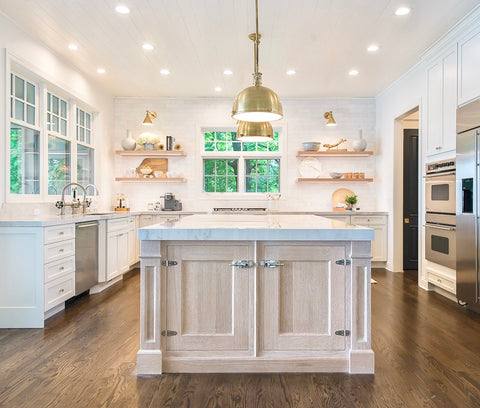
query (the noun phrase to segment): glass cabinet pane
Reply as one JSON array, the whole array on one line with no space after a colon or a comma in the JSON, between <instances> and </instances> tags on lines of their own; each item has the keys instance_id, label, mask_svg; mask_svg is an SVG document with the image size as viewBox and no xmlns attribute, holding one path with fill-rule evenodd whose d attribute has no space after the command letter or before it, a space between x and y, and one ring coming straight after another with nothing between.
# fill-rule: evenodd
<instances>
[{"instance_id":1,"label":"glass cabinet pane","mask_svg":"<svg viewBox=\"0 0 480 408\"><path fill-rule=\"evenodd\" d=\"M94 183L94 149L78 144L77 147L77 181L84 186ZM89 195L91 190L88 191Z\"/></svg>"},{"instance_id":2,"label":"glass cabinet pane","mask_svg":"<svg viewBox=\"0 0 480 408\"><path fill-rule=\"evenodd\" d=\"M61 194L63 187L67 184L71 182L71 142L61 138L49 135L48 140L48 195L57 195Z\"/></svg>"},{"instance_id":3,"label":"glass cabinet pane","mask_svg":"<svg viewBox=\"0 0 480 408\"><path fill-rule=\"evenodd\" d=\"M11 124L10 131L10 194L40 194L40 134L38 131L14 124Z\"/></svg>"}]
</instances>

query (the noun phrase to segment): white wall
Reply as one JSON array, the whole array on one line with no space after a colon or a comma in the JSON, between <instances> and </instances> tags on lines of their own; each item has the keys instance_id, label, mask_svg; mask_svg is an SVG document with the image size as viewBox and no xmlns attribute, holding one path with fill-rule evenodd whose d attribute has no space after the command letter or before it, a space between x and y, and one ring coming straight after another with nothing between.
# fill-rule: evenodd
<instances>
[{"instance_id":1,"label":"white wall","mask_svg":"<svg viewBox=\"0 0 480 408\"><path fill-rule=\"evenodd\" d=\"M78 72L38 41L27 34L6 17L0 13L0 25L2 33L0 37L0 46L3 50L2 56L0 88L1 95L0 102L0 124L2 131L0 137L0 152L2 164L0 168L0 203L5 210L31 211L32 205L4 205L6 199L5 182L6 161L5 152L6 143L8 143L6 117L8 99L6 95L10 63L22 66L33 75L41 78L52 85L60 89L70 96L82 102L95 112L99 112L95 125L97 130L96 156L97 182L99 188L105 201L111 202L112 187L111 183L112 173L111 166L105 165L112 157L112 147L111 138L113 126L113 100L112 96L101 90L99 86ZM35 206L44 209L53 209L52 204Z\"/></svg>"},{"instance_id":2,"label":"white wall","mask_svg":"<svg viewBox=\"0 0 480 408\"><path fill-rule=\"evenodd\" d=\"M202 179L201 140L200 127L206 125L234 126L234 122L230 117L233 98L184 99L170 98L115 98L115 124L114 139L115 149L121 149L121 141L125 136L127 128L131 130L134 137L147 130L157 134L164 140L165 135L172 135L187 153L187 158L173 158L169 160L169 169L181 174L188 179L187 183L115 183L115 191L127 195L131 209L145 210L148 202L158 201L163 193L172 192L182 199L184 210L210 210L214 207L257 206L267 206L264 194L254 199L248 194L226 198L222 194L210 195L202 193ZM331 194L338 188L349 188L359 196L358 206L363 210L385 209L384 203L378 203L376 197L376 183L297 183L299 159L295 154L302 149L302 142L311 141L334 143L343 137L349 141L342 146L352 150L352 140L358 137L358 131L362 128L364 137L368 142L367 150L375 150L375 99L282 99L285 120L271 123L274 127L282 125L285 153L282 163L285 177L281 179L282 198L279 206L280 210L295 210L332 211ZM375 158L328 158L320 159L326 177L330 171L364 171L367 177L376 177ZM115 175L121 178L129 167L137 167L143 159L115 156ZM147 129L141 123L147 109L158 113L153 126ZM334 127L325 127L324 112L332 110L338 125Z\"/></svg>"}]
</instances>

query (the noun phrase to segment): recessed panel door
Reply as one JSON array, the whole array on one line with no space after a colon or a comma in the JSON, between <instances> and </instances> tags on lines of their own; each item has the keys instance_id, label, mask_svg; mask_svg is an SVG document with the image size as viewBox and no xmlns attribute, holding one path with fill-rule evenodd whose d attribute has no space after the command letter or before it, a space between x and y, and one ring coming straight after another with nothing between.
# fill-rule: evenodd
<instances>
[{"instance_id":1,"label":"recessed panel door","mask_svg":"<svg viewBox=\"0 0 480 408\"><path fill-rule=\"evenodd\" d=\"M245 268L232 266L233 261L244 260L253 260L254 253L252 245L244 242L223 244L217 242L205 243L199 244L183 244L167 245L166 254L168 260L175 261L176 265L166 267L166 327L162 328L178 334L166 337L166 351L193 351L204 352L208 355L221 355L222 351L229 350L248 351L252 346L250 325L253 319L253 281L254 267Z\"/></svg>"},{"instance_id":2,"label":"recessed panel door","mask_svg":"<svg viewBox=\"0 0 480 408\"><path fill-rule=\"evenodd\" d=\"M277 266L259 267L260 293L261 308L260 313L261 329L260 352L341 350L345 350L345 337L335 335L335 331L346 329L345 324L345 266L336 264L337 260L345 259L346 249L344 245L330 245L302 244L296 245L273 242L262 244L259 250L260 259L276 262Z\"/></svg>"}]
</instances>

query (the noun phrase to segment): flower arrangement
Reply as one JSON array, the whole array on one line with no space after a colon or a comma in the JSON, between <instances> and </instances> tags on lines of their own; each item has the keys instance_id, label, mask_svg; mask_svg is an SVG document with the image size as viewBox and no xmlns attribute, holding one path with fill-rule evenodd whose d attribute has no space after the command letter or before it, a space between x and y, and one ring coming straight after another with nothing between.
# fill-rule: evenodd
<instances>
[{"instance_id":1,"label":"flower arrangement","mask_svg":"<svg viewBox=\"0 0 480 408\"><path fill-rule=\"evenodd\" d=\"M159 142L159 137L156 135L152 133L144 132L137 137L136 142L138 145L142 146L146 144L154 144Z\"/></svg>"}]
</instances>

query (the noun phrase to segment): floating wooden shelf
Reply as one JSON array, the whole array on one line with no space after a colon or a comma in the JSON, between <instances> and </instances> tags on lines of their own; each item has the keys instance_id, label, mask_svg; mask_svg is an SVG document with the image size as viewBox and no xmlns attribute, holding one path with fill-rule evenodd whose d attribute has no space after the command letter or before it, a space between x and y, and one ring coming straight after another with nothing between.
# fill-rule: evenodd
<instances>
[{"instance_id":1,"label":"floating wooden shelf","mask_svg":"<svg viewBox=\"0 0 480 408\"><path fill-rule=\"evenodd\" d=\"M297 182L373 182L373 178L355 179L351 179L335 178L337 179L331 178L299 178L298 177Z\"/></svg>"},{"instance_id":2,"label":"floating wooden shelf","mask_svg":"<svg viewBox=\"0 0 480 408\"><path fill-rule=\"evenodd\" d=\"M179 150L174 150L170 151L164 150L135 150L131 151L123 150L117 150L115 153L122 156L130 156L153 157L161 157L165 158L175 156L186 156L186 152Z\"/></svg>"},{"instance_id":3,"label":"floating wooden shelf","mask_svg":"<svg viewBox=\"0 0 480 408\"><path fill-rule=\"evenodd\" d=\"M355 151L340 152L330 151L297 151L297 157L365 157L373 155L373 151L363 151L359 152Z\"/></svg>"},{"instance_id":4,"label":"floating wooden shelf","mask_svg":"<svg viewBox=\"0 0 480 408\"><path fill-rule=\"evenodd\" d=\"M166 183L179 182L183 183L187 181L185 178L142 178L144 177L138 178L124 178L118 177L114 180L120 182L164 182Z\"/></svg>"}]
</instances>

